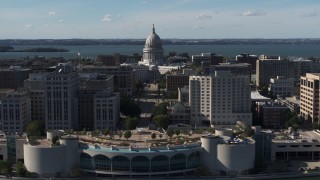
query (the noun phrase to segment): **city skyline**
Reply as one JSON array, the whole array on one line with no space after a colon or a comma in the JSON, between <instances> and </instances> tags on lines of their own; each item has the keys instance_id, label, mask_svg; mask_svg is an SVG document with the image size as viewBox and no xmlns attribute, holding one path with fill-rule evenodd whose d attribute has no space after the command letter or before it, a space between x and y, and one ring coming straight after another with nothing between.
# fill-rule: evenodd
<instances>
[{"instance_id":1,"label":"city skyline","mask_svg":"<svg viewBox=\"0 0 320 180\"><path fill-rule=\"evenodd\" d=\"M158 0L138 0L132 1L126 0L114 1L110 0L98 1L73 0L65 1L59 0L53 1L27 0L29 1L13 0L2 0L0 10L0 22L2 27L0 30L0 39L41 39L50 38L54 39L81 38L95 38L99 39L120 38L144 38L151 32L152 24L155 24L156 31L162 39L169 38L202 38L206 39L215 38L316 38L320 37L320 32L315 30L320 26L319 19L320 2L313 0L302 1L294 0L284 0L280 1L276 0L262 1L246 0L242 1L230 0L226 1L208 0L178 0L172 1L166 0L162 1Z\"/></svg>"}]
</instances>

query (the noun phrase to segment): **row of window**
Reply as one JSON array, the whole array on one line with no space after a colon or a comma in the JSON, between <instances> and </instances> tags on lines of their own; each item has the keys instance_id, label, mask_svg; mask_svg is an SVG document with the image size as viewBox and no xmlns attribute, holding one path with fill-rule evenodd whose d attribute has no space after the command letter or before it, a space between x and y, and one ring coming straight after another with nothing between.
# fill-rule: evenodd
<instances>
[{"instance_id":1,"label":"row of window","mask_svg":"<svg viewBox=\"0 0 320 180\"><path fill-rule=\"evenodd\" d=\"M197 151L192 153L188 156L184 154L177 154L170 158L161 154L150 159L144 156L137 156L131 159L124 156L116 156L112 158L108 158L107 156L101 155L96 155L93 157L85 153L81 153L80 158L80 167L84 169L94 170L111 171L120 171L143 172L157 172L170 171L181 170L185 169L196 168L200 166L200 152Z\"/></svg>"}]
</instances>

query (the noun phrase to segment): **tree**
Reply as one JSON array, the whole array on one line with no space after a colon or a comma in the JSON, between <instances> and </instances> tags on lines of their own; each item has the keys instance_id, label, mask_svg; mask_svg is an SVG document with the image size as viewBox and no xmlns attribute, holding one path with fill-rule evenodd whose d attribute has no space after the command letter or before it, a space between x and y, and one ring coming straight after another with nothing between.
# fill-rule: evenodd
<instances>
[{"instance_id":1,"label":"tree","mask_svg":"<svg viewBox=\"0 0 320 180\"><path fill-rule=\"evenodd\" d=\"M180 131L181 130L177 129L175 131L176 136L179 136L180 135Z\"/></svg>"},{"instance_id":2,"label":"tree","mask_svg":"<svg viewBox=\"0 0 320 180\"><path fill-rule=\"evenodd\" d=\"M159 134L159 138L161 139L162 138L162 134Z\"/></svg>"},{"instance_id":3,"label":"tree","mask_svg":"<svg viewBox=\"0 0 320 180\"><path fill-rule=\"evenodd\" d=\"M156 134L154 133L153 134L152 132L151 137L153 140L156 138Z\"/></svg>"},{"instance_id":4,"label":"tree","mask_svg":"<svg viewBox=\"0 0 320 180\"><path fill-rule=\"evenodd\" d=\"M122 138L123 134L120 130L118 133L117 131L117 134L120 140Z\"/></svg>"},{"instance_id":5,"label":"tree","mask_svg":"<svg viewBox=\"0 0 320 180\"><path fill-rule=\"evenodd\" d=\"M132 135L131 131L127 130L124 134L124 137L128 140Z\"/></svg>"},{"instance_id":6,"label":"tree","mask_svg":"<svg viewBox=\"0 0 320 180\"><path fill-rule=\"evenodd\" d=\"M153 120L158 127L160 128L167 129L168 127L169 122L170 118L168 115L158 115L154 117Z\"/></svg>"},{"instance_id":7,"label":"tree","mask_svg":"<svg viewBox=\"0 0 320 180\"><path fill-rule=\"evenodd\" d=\"M36 121L32 121L27 124L26 131L28 137L34 136L36 137L40 137L45 135L45 131L44 124L42 121L38 121L38 120Z\"/></svg>"},{"instance_id":8,"label":"tree","mask_svg":"<svg viewBox=\"0 0 320 180\"><path fill-rule=\"evenodd\" d=\"M127 117L124 121L124 126L126 130L131 130L135 129L138 123L138 118L136 117Z\"/></svg>"},{"instance_id":9,"label":"tree","mask_svg":"<svg viewBox=\"0 0 320 180\"><path fill-rule=\"evenodd\" d=\"M141 80L139 80L135 85L137 93L138 91L139 93L141 89L142 90L144 87L144 86Z\"/></svg>"},{"instance_id":10,"label":"tree","mask_svg":"<svg viewBox=\"0 0 320 180\"><path fill-rule=\"evenodd\" d=\"M97 129L91 132L91 136L96 137L100 135L100 131Z\"/></svg>"},{"instance_id":11,"label":"tree","mask_svg":"<svg viewBox=\"0 0 320 180\"><path fill-rule=\"evenodd\" d=\"M250 137L254 135L254 130L250 127L246 127L243 132L243 135L246 137Z\"/></svg>"},{"instance_id":12,"label":"tree","mask_svg":"<svg viewBox=\"0 0 320 180\"><path fill-rule=\"evenodd\" d=\"M156 106L152 113L151 118L152 120L153 118L154 117L158 115L167 115L167 106L170 105L166 102L161 102L163 103L158 104L158 106Z\"/></svg>"},{"instance_id":13,"label":"tree","mask_svg":"<svg viewBox=\"0 0 320 180\"><path fill-rule=\"evenodd\" d=\"M136 117L140 117L141 111L141 109L139 105L133 102L133 100L132 100L127 97L121 97L120 104L120 109L121 113L122 113L126 116Z\"/></svg>"},{"instance_id":14,"label":"tree","mask_svg":"<svg viewBox=\"0 0 320 180\"><path fill-rule=\"evenodd\" d=\"M172 129L168 129L166 133L168 137L169 136L171 139L174 134L174 131Z\"/></svg>"},{"instance_id":15,"label":"tree","mask_svg":"<svg viewBox=\"0 0 320 180\"><path fill-rule=\"evenodd\" d=\"M59 136L54 136L51 141L52 141L52 144L54 145L58 145L61 143L58 142L59 138Z\"/></svg>"},{"instance_id":16,"label":"tree","mask_svg":"<svg viewBox=\"0 0 320 180\"><path fill-rule=\"evenodd\" d=\"M107 136L108 134L109 136L110 130L107 128L103 130L103 135Z\"/></svg>"},{"instance_id":17,"label":"tree","mask_svg":"<svg viewBox=\"0 0 320 180\"><path fill-rule=\"evenodd\" d=\"M18 177L25 177L26 176L28 171L27 170L23 163L19 161L16 165L16 172Z\"/></svg>"},{"instance_id":18,"label":"tree","mask_svg":"<svg viewBox=\"0 0 320 180\"><path fill-rule=\"evenodd\" d=\"M6 161L0 160L0 174L8 174L12 172L12 167L11 163L10 163Z\"/></svg>"},{"instance_id":19,"label":"tree","mask_svg":"<svg viewBox=\"0 0 320 180\"><path fill-rule=\"evenodd\" d=\"M320 129L320 126L318 122L313 122L312 125L313 129Z\"/></svg>"}]
</instances>

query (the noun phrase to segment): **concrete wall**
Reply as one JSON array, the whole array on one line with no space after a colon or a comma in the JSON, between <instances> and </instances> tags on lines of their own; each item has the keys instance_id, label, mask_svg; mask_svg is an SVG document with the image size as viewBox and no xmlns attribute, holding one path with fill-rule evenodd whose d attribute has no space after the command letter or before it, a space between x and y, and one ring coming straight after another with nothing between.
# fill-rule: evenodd
<instances>
[{"instance_id":1,"label":"concrete wall","mask_svg":"<svg viewBox=\"0 0 320 180\"><path fill-rule=\"evenodd\" d=\"M65 161L65 147L63 146L48 147L38 146L32 146L28 143L24 143L24 163L28 171L33 172L35 172L41 175L46 174L50 174L54 175L58 172L62 173L63 171L64 173Z\"/></svg>"},{"instance_id":2,"label":"concrete wall","mask_svg":"<svg viewBox=\"0 0 320 180\"><path fill-rule=\"evenodd\" d=\"M248 170L254 167L255 155L255 144L253 143L251 144L219 144L217 148L217 157L219 169L228 173L229 172L234 172L234 171L238 172L242 172L243 171Z\"/></svg>"}]
</instances>

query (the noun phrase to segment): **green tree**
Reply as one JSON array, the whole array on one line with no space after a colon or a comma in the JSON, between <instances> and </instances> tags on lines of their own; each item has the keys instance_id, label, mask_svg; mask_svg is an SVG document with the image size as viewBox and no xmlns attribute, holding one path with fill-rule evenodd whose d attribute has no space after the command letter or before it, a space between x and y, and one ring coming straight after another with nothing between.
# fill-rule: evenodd
<instances>
[{"instance_id":1,"label":"green tree","mask_svg":"<svg viewBox=\"0 0 320 180\"><path fill-rule=\"evenodd\" d=\"M120 109L121 113L122 113L126 116L136 117L140 117L141 111L141 109L139 105L133 102L133 100L132 100L127 97L121 97L120 104Z\"/></svg>"},{"instance_id":2,"label":"green tree","mask_svg":"<svg viewBox=\"0 0 320 180\"><path fill-rule=\"evenodd\" d=\"M91 132L91 136L96 137L100 135L100 131L97 129Z\"/></svg>"},{"instance_id":3,"label":"green tree","mask_svg":"<svg viewBox=\"0 0 320 180\"><path fill-rule=\"evenodd\" d=\"M0 160L0 174L8 174L12 172L12 167L11 163L10 163L6 161Z\"/></svg>"},{"instance_id":4,"label":"green tree","mask_svg":"<svg viewBox=\"0 0 320 180\"><path fill-rule=\"evenodd\" d=\"M127 130L124 134L124 137L128 140L132 135L131 131Z\"/></svg>"},{"instance_id":5,"label":"green tree","mask_svg":"<svg viewBox=\"0 0 320 180\"><path fill-rule=\"evenodd\" d=\"M243 135L246 137L250 137L254 135L254 130L250 127L246 127L243 132Z\"/></svg>"},{"instance_id":6,"label":"green tree","mask_svg":"<svg viewBox=\"0 0 320 180\"><path fill-rule=\"evenodd\" d=\"M26 168L23 163L19 161L16 165L16 172L18 177L26 177L27 176L27 172L28 172Z\"/></svg>"},{"instance_id":7,"label":"green tree","mask_svg":"<svg viewBox=\"0 0 320 180\"><path fill-rule=\"evenodd\" d=\"M179 136L180 135L180 131L181 130L177 129L175 131L176 136Z\"/></svg>"},{"instance_id":8,"label":"green tree","mask_svg":"<svg viewBox=\"0 0 320 180\"><path fill-rule=\"evenodd\" d=\"M140 92L140 90L143 90L144 86L142 81L140 79L135 85L137 93L138 92Z\"/></svg>"},{"instance_id":9,"label":"green tree","mask_svg":"<svg viewBox=\"0 0 320 180\"><path fill-rule=\"evenodd\" d=\"M160 128L167 129L168 127L169 122L170 118L168 115L158 115L154 117L153 120L158 127Z\"/></svg>"},{"instance_id":10,"label":"green tree","mask_svg":"<svg viewBox=\"0 0 320 180\"><path fill-rule=\"evenodd\" d=\"M109 135L110 131L107 127L106 129L103 130L103 133L105 136Z\"/></svg>"},{"instance_id":11,"label":"green tree","mask_svg":"<svg viewBox=\"0 0 320 180\"><path fill-rule=\"evenodd\" d=\"M32 121L27 124L26 131L28 137L34 136L35 137L40 137L45 135L45 131L44 124L42 121L38 121L38 120L36 121Z\"/></svg>"},{"instance_id":12,"label":"green tree","mask_svg":"<svg viewBox=\"0 0 320 180\"><path fill-rule=\"evenodd\" d=\"M318 122L313 122L312 125L313 129L320 129L320 126Z\"/></svg>"},{"instance_id":13,"label":"green tree","mask_svg":"<svg viewBox=\"0 0 320 180\"><path fill-rule=\"evenodd\" d=\"M59 145L60 144L58 140L59 140L59 136L54 136L52 139L52 144L55 145Z\"/></svg>"},{"instance_id":14,"label":"green tree","mask_svg":"<svg viewBox=\"0 0 320 180\"><path fill-rule=\"evenodd\" d=\"M123 134L120 130L118 133L117 131L117 134L120 140L122 138Z\"/></svg>"},{"instance_id":15,"label":"green tree","mask_svg":"<svg viewBox=\"0 0 320 180\"><path fill-rule=\"evenodd\" d=\"M138 118L136 117L127 117L124 121L124 126L126 130L131 130L135 129L138 123Z\"/></svg>"},{"instance_id":16,"label":"green tree","mask_svg":"<svg viewBox=\"0 0 320 180\"><path fill-rule=\"evenodd\" d=\"M167 115L167 106L170 104L166 102L161 102L163 103L158 104L153 111L151 117L152 120L153 118L154 117L160 115Z\"/></svg>"},{"instance_id":17,"label":"green tree","mask_svg":"<svg viewBox=\"0 0 320 180\"><path fill-rule=\"evenodd\" d=\"M152 132L151 137L153 140L156 138L156 134L154 133L153 134Z\"/></svg>"},{"instance_id":18,"label":"green tree","mask_svg":"<svg viewBox=\"0 0 320 180\"><path fill-rule=\"evenodd\" d=\"M171 139L174 134L174 131L172 129L168 129L166 132L167 136L169 136Z\"/></svg>"}]
</instances>

